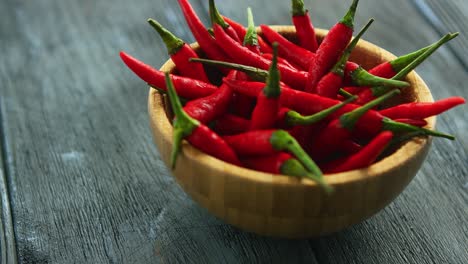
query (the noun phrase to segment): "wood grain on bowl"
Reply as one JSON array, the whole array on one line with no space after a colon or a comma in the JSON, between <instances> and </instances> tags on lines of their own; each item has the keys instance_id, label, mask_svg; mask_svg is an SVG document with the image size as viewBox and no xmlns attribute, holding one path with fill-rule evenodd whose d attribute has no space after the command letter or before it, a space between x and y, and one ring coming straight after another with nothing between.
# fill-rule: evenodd
<instances>
[{"instance_id":1,"label":"wood grain on bowl","mask_svg":"<svg viewBox=\"0 0 468 264\"><path fill-rule=\"evenodd\" d=\"M367 168L337 174L325 175L327 182L335 188L333 195L327 195L318 185L307 179L302 179L281 175L273 175L243 168L226 163L205 154L185 143L176 168L172 173L177 181L192 198L213 214L227 222L242 229L264 235L294 238L317 236L337 231L364 220L376 213L391 202L405 187L416 174L426 156L431 144L431 138L417 138L405 143L393 153ZM172 143L172 127L166 114L163 97L154 89L150 89L148 107L154 140L164 161L168 166ZM350 58L367 68L396 57L390 53L370 43L361 40ZM412 85L402 93L402 101L415 101L432 102L433 98L426 83L413 71L406 80ZM287 37L294 38L294 27L286 26L275 26L274 28ZM172 71L175 65L169 60L161 68L165 71ZM435 117L427 119L429 128L435 128ZM323 30L317 30L318 37L322 38L327 32Z\"/></svg>"}]
</instances>

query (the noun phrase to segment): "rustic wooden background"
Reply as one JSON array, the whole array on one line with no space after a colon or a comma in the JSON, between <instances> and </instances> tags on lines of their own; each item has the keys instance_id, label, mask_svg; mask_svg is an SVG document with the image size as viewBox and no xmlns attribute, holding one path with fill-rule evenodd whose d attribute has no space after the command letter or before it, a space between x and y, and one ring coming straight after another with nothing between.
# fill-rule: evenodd
<instances>
[{"instance_id":1,"label":"rustic wooden background","mask_svg":"<svg viewBox=\"0 0 468 264\"><path fill-rule=\"evenodd\" d=\"M429 156L415 179L393 203L369 220L334 235L311 240L287 240L266 238L243 232L216 219L194 203L174 182L152 142L146 107L147 87L125 68L117 55L121 49L158 67L168 58L159 38L146 23L146 18L153 17L188 42L194 41L174 0L105 1L101 0L64 1L44 0L1 0L0 5L0 133L1 138L0 165L0 262L6 263L296 263L468 263L468 135L467 106L460 107L438 118L438 129L457 135L457 141L435 140ZM417 70L430 86L436 99L457 95L468 97L467 55L468 41L468 2L464 0L441 1L437 0L361 0L356 24L361 27L371 16L377 19L364 38L396 54L404 54L433 42L448 31L460 31L463 35L440 50ZM233 1L217 1L221 12L239 21L245 21L245 7L252 6L257 24L290 24L289 1L271 0L237 0ZM316 27L329 28L342 16L350 1L338 0L310 0L306 2ZM207 1L190 0L207 24Z\"/></svg>"}]
</instances>

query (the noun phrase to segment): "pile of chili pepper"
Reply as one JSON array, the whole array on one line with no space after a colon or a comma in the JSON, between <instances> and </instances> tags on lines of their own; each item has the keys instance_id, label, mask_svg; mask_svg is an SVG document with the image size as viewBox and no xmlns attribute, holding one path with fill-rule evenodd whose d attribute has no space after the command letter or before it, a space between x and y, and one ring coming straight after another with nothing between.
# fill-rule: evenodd
<instances>
[{"instance_id":1,"label":"pile of chili pepper","mask_svg":"<svg viewBox=\"0 0 468 264\"><path fill-rule=\"evenodd\" d=\"M251 9L247 8L247 27L220 14L213 0L209 1L210 28L206 27L195 12L188 0L178 0L183 15L200 48L199 53L152 18L147 20L165 43L169 56L177 67L173 73L164 73L123 52L119 53L125 64L138 76L152 87L169 97L173 113L174 141L171 162L174 167L184 139L200 150L221 160L240 166L264 172L309 178L316 182L328 192L332 190L324 178L324 173L335 173L367 167L382 158L382 154L398 143L415 137L430 136L454 139L452 135L425 128L426 118L437 115L466 102L462 97L452 97L433 102L415 102L403 103L389 107L382 107L385 101L400 94L402 89L411 89L404 78L441 46L456 37L459 33L447 34L435 43L421 49L368 69L349 59L350 55L362 36L374 20L370 20L354 37L354 19L359 0L353 0L347 12L329 31L322 41L318 41L312 22L302 0L292 0L292 21L296 30L297 42L289 40L267 25L260 25L260 31L255 26Z\"/></svg>"}]
</instances>

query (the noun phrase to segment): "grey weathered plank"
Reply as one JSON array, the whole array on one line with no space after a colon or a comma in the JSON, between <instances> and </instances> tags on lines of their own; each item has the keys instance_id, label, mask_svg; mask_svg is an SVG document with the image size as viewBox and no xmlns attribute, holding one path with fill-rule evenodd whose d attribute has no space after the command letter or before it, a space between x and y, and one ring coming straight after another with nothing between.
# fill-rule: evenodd
<instances>
[{"instance_id":1,"label":"grey weathered plank","mask_svg":"<svg viewBox=\"0 0 468 264\"><path fill-rule=\"evenodd\" d=\"M460 32L459 41L453 42L449 46L456 55L456 58L463 64L466 69L468 69L468 59L465 55L465 53L468 48L468 30L466 26L468 19L468 8L466 1L460 0L447 1L427 0L412 0L412 1L425 18L429 21L438 32L442 34L446 32Z\"/></svg>"},{"instance_id":2,"label":"grey weathered plank","mask_svg":"<svg viewBox=\"0 0 468 264\"><path fill-rule=\"evenodd\" d=\"M9 164L11 163L11 159L7 159L10 155L6 140L7 136L3 130L4 125L3 122L3 115L5 104L2 97L0 95L0 263L4 263L8 264L13 263L17 263L17 257L15 237L12 218L12 213L9 192L8 180L9 172Z\"/></svg>"},{"instance_id":3,"label":"grey weathered plank","mask_svg":"<svg viewBox=\"0 0 468 264\"><path fill-rule=\"evenodd\" d=\"M467 234L466 220L467 208L466 182L468 154L468 136L460 131L466 130L468 123L463 117L464 108L453 110L439 118L439 129L457 134L459 140L455 142L436 140L426 163L416 178L397 200L375 217L343 232L319 239L292 241L255 236L225 225L192 202L169 176L153 145L147 123L146 104L147 89L119 61L117 54L120 48L159 67L167 57L159 39L145 23L146 17L154 17L185 40L193 40L174 1L164 0L158 1L138 0L131 4L126 1L17 1L7 0L0 3L0 38L5 49L0 66L1 94L7 103L3 116L11 160L9 176L19 257L23 263L46 262L54 263L77 262L143 263L154 262L219 262L376 263L429 263L433 262L468 263L466 248ZM378 19L367 35L367 39L397 54L402 54L435 41L439 36L406 0L388 2L363 0L357 21L360 26L372 15ZM418 70L433 90L436 99L456 94L468 97L462 85L468 80L466 74L449 50L443 48ZM217 1L222 12L240 21L245 20L244 6L252 6L257 23L282 24L289 23L289 1ZM306 1L317 26L328 28L344 13L345 7L340 0ZM207 13L206 1L191 1L199 13Z\"/></svg>"},{"instance_id":4,"label":"grey weathered plank","mask_svg":"<svg viewBox=\"0 0 468 264\"><path fill-rule=\"evenodd\" d=\"M230 262L254 260L291 261L299 262L313 260L313 255L306 241L289 242L253 236L227 226L195 205L168 176L167 170L160 160L152 142L147 119L146 107L147 87L124 68L118 57L118 50L123 49L158 66L167 58L159 39L146 24L146 17L155 17L186 39L190 38L182 18L176 15L180 9L171 1L140 1L130 4L126 1L114 1L111 5L108 1L64 2L49 1L17 2L2 2L1 25L7 24L1 32L7 55L1 67L2 93L9 102L5 114L5 128L10 136L7 140L13 150L14 172L11 176L12 197L15 202L15 226L20 261L26 263L45 262L56 263L85 262L138 263L174 261L195 262L206 260L214 262Z\"/></svg>"}]
</instances>

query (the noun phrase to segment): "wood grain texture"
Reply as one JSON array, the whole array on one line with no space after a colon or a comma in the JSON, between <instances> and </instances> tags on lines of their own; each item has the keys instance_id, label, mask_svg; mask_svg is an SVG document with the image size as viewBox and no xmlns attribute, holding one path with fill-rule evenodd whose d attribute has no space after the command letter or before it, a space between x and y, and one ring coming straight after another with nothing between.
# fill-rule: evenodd
<instances>
[{"instance_id":1,"label":"wood grain texture","mask_svg":"<svg viewBox=\"0 0 468 264\"><path fill-rule=\"evenodd\" d=\"M460 107L438 118L438 129L458 135L455 143L435 139L428 158L417 176L403 193L380 214L343 232L316 240L275 240L249 234L229 226L210 215L189 199L171 178L152 143L146 108L147 87L131 74L118 59L118 51L123 50L158 67L168 58L162 44L145 22L148 17L156 18L186 41L193 41L177 5L171 0L97 1L23 1L5 0L0 2L0 36L3 52L0 62L0 92L5 106L2 129L6 132L11 159L9 181L19 262L25 263L160 263L228 262L363 263L468 263L467 240L468 166L468 123L465 117L466 107ZM404 54L435 41L441 36L418 12L415 7L405 0L385 1L362 0L357 19L359 27L371 16L378 18L364 38L396 54ZM436 99L457 95L468 97L466 72L449 49L443 48L417 71L430 87ZM240 0L236 1L217 1L221 11L239 21L245 21L245 7L252 6L257 23L290 24L289 1ZM347 9L342 0L305 0L317 27L329 28ZM206 14L207 1L192 0L197 12Z\"/></svg>"},{"instance_id":2,"label":"wood grain texture","mask_svg":"<svg viewBox=\"0 0 468 264\"><path fill-rule=\"evenodd\" d=\"M459 32L461 33L458 40L453 42L448 45L454 53L456 57L468 72L468 57L465 55L468 48L468 29L465 24L468 20L468 6L464 0L441 1L433 0L411 0L416 7L426 19L440 34L444 34L448 32Z\"/></svg>"},{"instance_id":3,"label":"wood grain texture","mask_svg":"<svg viewBox=\"0 0 468 264\"><path fill-rule=\"evenodd\" d=\"M2 129L5 125L3 122L3 114L5 111L5 105L2 97L0 97L0 263L4 263L8 264L13 263L17 263L17 256L15 236L14 232L12 211L10 199L9 175L11 175L11 171L9 170L12 160L7 157L11 157L10 149L8 148L7 141L8 137Z\"/></svg>"}]
</instances>

